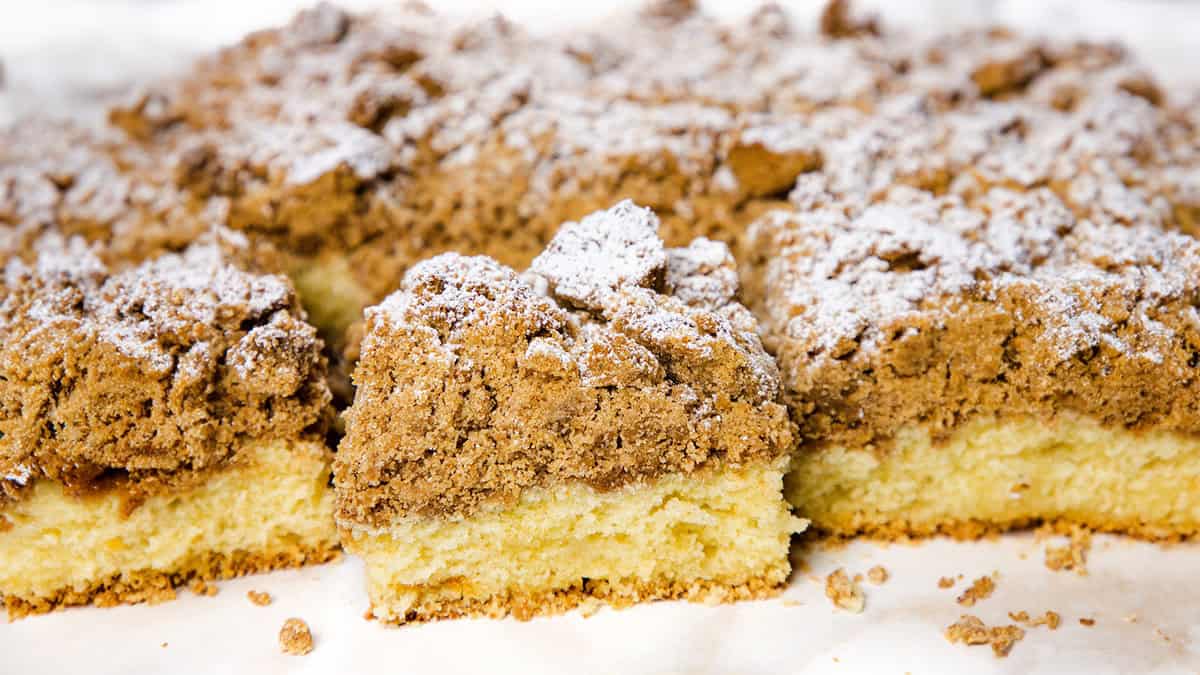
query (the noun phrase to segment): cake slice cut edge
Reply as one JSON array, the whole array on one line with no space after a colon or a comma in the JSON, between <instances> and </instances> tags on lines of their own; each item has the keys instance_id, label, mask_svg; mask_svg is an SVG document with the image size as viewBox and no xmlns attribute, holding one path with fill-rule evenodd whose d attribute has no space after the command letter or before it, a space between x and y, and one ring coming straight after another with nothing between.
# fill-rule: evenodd
<instances>
[{"instance_id":1,"label":"cake slice cut edge","mask_svg":"<svg viewBox=\"0 0 1200 675\"><path fill-rule=\"evenodd\" d=\"M650 210L624 202L564 226L526 274L520 274L487 258L444 254L415 266L399 290L368 313L360 357L354 376L357 392L335 463L336 516L345 547L365 560L373 617L397 624L463 616L512 616L523 619L603 602L618 607L671 597L710 602L766 597L788 581L790 538L807 524L792 515L781 491L795 436L779 395L778 374L755 332L753 316L735 300L737 277L726 246L702 239L683 249L666 249L657 234L658 220Z\"/></svg>"},{"instance_id":2,"label":"cake slice cut edge","mask_svg":"<svg viewBox=\"0 0 1200 675\"><path fill-rule=\"evenodd\" d=\"M709 603L766 598L779 593L789 577L788 553L791 536L805 527L780 498L786 460L745 467L723 468L697 475L672 474L653 481L606 492L578 483L527 491L515 506L490 510L462 519L403 518L382 529L348 528L341 531L347 550L366 561L372 618L398 624L471 616L528 618L560 613L598 601L620 608L648 600L679 599Z\"/></svg>"},{"instance_id":3,"label":"cake slice cut edge","mask_svg":"<svg viewBox=\"0 0 1200 675\"><path fill-rule=\"evenodd\" d=\"M339 556L339 544L332 517L332 492L328 489L330 453L321 442L267 441L240 450L239 459L190 489L149 496L129 512L120 492L113 490L80 496L68 495L55 481L39 480L28 488L30 493L0 509L0 561L0 592L11 620L78 605L107 606L174 599L176 588L196 580L211 581L282 568L327 562Z\"/></svg>"}]
</instances>

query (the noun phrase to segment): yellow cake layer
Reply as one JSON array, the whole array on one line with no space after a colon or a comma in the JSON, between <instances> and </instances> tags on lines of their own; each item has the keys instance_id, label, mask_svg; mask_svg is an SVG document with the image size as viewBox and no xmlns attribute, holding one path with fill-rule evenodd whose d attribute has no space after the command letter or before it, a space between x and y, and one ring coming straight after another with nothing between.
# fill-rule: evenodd
<instances>
[{"instance_id":1,"label":"yellow cake layer","mask_svg":"<svg viewBox=\"0 0 1200 675\"><path fill-rule=\"evenodd\" d=\"M310 321L327 336L341 336L351 324L362 318L363 309L372 299L367 290L357 282L346 257L330 254L305 260L289 270L289 276L295 285Z\"/></svg>"},{"instance_id":2,"label":"yellow cake layer","mask_svg":"<svg viewBox=\"0 0 1200 675\"><path fill-rule=\"evenodd\" d=\"M699 600L725 600L764 595L787 581L789 538L806 524L792 516L781 494L785 462L748 468L663 477L650 483L603 492L579 483L526 491L513 507L482 512L466 519L401 519L382 533L350 528L342 532L346 549L365 558L373 616L394 623L473 614L530 616L564 610L592 596L619 605L658 597L683 597Z\"/></svg>"},{"instance_id":3,"label":"yellow cake layer","mask_svg":"<svg viewBox=\"0 0 1200 675\"><path fill-rule=\"evenodd\" d=\"M785 484L788 498L815 526L838 534L871 533L884 535L944 533L966 537L1041 521L1059 520L1151 538L1185 536L1200 532L1200 438L1169 432L1141 432L1105 427L1090 418L1064 413L1053 420L1018 418L976 420L955 430L949 438L935 444L928 430L919 426L903 429L888 452L834 446L804 454L796 460Z\"/></svg>"},{"instance_id":4,"label":"yellow cake layer","mask_svg":"<svg viewBox=\"0 0 1200 675\"><path fill-rule=\"evenodd\" d=\"M135 598L139 585L161 582L161 576L206 576L206 569L216 576L227 576L219 570L251 571L309 559L327 559L338 544L332 518L332 492L329 488L329 453L320 442L273 442L254 446L243 453L244 460L218 473L199 486L183 492L151 497L123 518L119 496L111 492L81 497L67 496L55 481L36 481L30 494L5 507L0 514L10 524L0 534L0 591L12 611L15 601L33 605L83 604L88 596L105 593L110 587L126 589Z\"/></svg>"}]
</instances>

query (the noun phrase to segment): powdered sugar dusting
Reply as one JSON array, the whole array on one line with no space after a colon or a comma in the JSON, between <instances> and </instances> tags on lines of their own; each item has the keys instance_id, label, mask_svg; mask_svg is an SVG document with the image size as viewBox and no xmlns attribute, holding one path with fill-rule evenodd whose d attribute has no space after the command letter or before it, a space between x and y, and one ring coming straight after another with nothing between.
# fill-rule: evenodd
<instances>
[{"instance_id":1,"label":"powdered sugar dusting","mask_svg":"<svg viewBox=\"0 0 1200 675\"><path fill-rule=\"evenodd\" d=\"M665 268L667 260L665 251L657 233L659 221L649 209L640 207L626 200L605 211L594 213L575 223L565 223L542 254L533 261L530 270L548 280L555 295L580 307L595 310L603 309L612 292L625 285L642 286L653 285Z\"/></svg>"}]
</instances>

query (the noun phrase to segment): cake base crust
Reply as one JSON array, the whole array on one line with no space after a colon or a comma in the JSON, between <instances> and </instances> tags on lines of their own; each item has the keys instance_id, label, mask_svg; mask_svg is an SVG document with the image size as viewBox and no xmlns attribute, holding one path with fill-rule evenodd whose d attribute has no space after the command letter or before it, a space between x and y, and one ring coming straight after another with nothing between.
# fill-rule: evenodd
<instances>
[{"instance_id":1,"label":"cake base crust","mask_svg":"<svg viewBox=\"0 0 1200 675\"><path fill-rule=\"evenodd\" d=\"M266 552L224 554L212 553L200 555L170 571L146 570L114 575L81 588L66 587L44 596L4 596L4 602L10 621L67 607L91 605L99 607L146 603L154 604L175 599L176 589L195 581L215 581L275 570L329 562L340 557L340 548L334 545L309 547L299 546Z\"/></svg>"},{"instance_id":2,"label":"cake base crust","mask_svg":"<svg viewBox=\"0 0 1200 675\"><path fill-rule=\"evenodd\" d=\"M940 535L969 540L1044 524L1065 527L1073 525L1155 541L1195 538L1200 532L1200 438L1174 432L1114 429L1086 416L1063 414L1052 420L1022 418L972 421L937 441L926 428L908 427L889 449L829 447L810 452L797 458L784 491L803 517L810 518L815 531L839 537L864 536L887 540Z\"/></svg>"},{"instance_id":3,"label":"cake base crust","mask_svg":"<svg viewBox=\"0 0 1200 675\"><path fill-rule=\"evenodd\" d=\"M785 588L790 571L788 566L782 565L764 574L739 581L722 582L708 581L682 582L665 579L649 581L625 580L616 582L586 579L570 588L534 593L509 593L484 599L445 599L437 597L454 591L461 582L449 582L435 586L404 589L430 595L434 598L400 610L381 604L372 603L370 617L395 626L444 619L471 617L502 618L510 616L525 622L537 616L560 614L596 603L603 603L616 609L623 609L639 603L657 600L684 600L707 604L721 604L744 600L764 599L776 596Z\"/></svg>"}]
</instances>

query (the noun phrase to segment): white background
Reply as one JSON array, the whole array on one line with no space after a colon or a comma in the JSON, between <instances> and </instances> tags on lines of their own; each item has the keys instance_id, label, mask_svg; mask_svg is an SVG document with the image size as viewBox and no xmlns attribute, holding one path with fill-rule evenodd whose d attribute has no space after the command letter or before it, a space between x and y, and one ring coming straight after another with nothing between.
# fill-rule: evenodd
<instances>
[{"instance_id":1,"label":"white background","mask_svg":"<svg viewBox=\"0 0 1200 675\"><path fill-rule=\"evenodd\" d=\"M716 607L663 603L583 618L577 615L528 622L472 620L390 630L362 619L366 604L360 565L357 560L222 583L217 597L196 597L183 590L178 601L153 607L72 610L0 626L0 673L330 673L353 672L394 673L853 673L1200 673L1200 546L1163 547L1115 538L1097 538L1086 577L1045 569L1040 545L1025 533L973 544L933 541L913 546L858 542L843 550L807 552L812 571L797 573L783 599ZM7 85L0 92L0 122L33 112L95 119L103 98L182 68L196 55L235 40L249 30L285 21L302 3L295 0L49 0L44 2L0 0L0 57L5 63ZM1200 83L1200 4L1187 1L877 0L859 4L883 9L887 24L933 29L975 21L999 21L1042 33L1124 39L1173 88ZM1037 613L1054 609L1065 619L1061 629L1032 628L1007 659L994 659L989 648L948 644L941 631L966 611L992 624L1007 623L1006 611ZM570 3L535 0L496 2L445 1L432 3L444 11L483 12L498 8L537 31L572 25L631 3ZM880 588L866 584L867 611L859 616L835 610L824 596L822 577L837 567L863 573L875 563L889 568L892 578ZM304 617L315 633L316 650L307 657L280 655L275 635L288 616ZM998 570L996 595L968 610L953 601L971 579ZM267 608L253 606L244 595L250 589L270 591L277 600ZM733 16L746 10L742 2L708 2L710 11ZM821 3L793 1L798 17L816 17ZM938 589L939 576L966 576L953 590ZM379 0L348 0L349 7L379 6ZM1095 617L1095 627L1081 627L1079 617Z\"/></svg>"}]
</instances>

